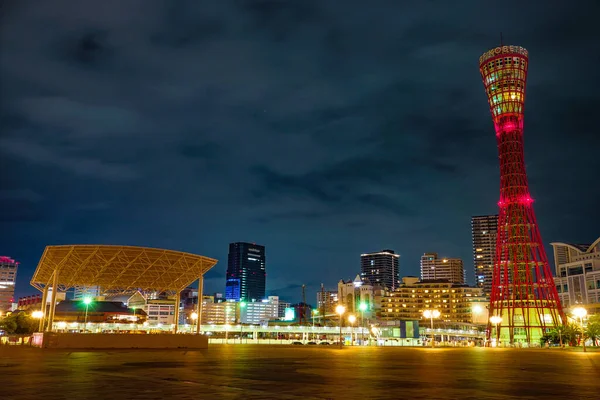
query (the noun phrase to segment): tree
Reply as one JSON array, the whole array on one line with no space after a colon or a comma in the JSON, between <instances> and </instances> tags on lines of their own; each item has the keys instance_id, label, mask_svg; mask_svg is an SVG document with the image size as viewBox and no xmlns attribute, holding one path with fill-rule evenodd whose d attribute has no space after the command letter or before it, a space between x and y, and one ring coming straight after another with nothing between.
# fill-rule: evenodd
<instances>
[{"instance_id":1,"label":"tree","mask_svg":"<svg viewBox=\"0 0 600 400\"><path fill-rule=\"evenodd\" d=\"M37 321L29 315L23 312L13 312L0 320L0 329L4 330L6 333L13 334L31 334L37 330L38 321Z\"/></svg>"},{"instance_id":2,"label":"tree","mask_svg":"<svg viewBox=\"0 0 600 400\"><path fill-rule=\"evenodd\" d=\"M594 315L589 318L587 327L585 330L585 337L592 340L592 345L595 346L597 345L597 341L600 340L600 315Z\"/></svg>"},{"instance_id":3,"label":"tree","mask_svg":"<svg viewBox=\"0 0 600 400\"><path fill-rule=\"evenodd\" d=\"M578 326L573 324L568 324L564 325L560 325L547 332L542 338L543 344L549 340L555 344L559 344L562 346L565 342L573 346L577 344L577 338L579 330Z\"/></svg>"}]
</instances>

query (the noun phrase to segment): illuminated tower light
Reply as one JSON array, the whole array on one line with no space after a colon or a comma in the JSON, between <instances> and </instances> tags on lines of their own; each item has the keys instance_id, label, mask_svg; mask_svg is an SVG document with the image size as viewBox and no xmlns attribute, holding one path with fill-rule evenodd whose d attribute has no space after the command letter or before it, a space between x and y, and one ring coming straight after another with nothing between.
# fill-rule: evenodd
<instances>
[{"instance_id":1,"label":"illuminated tower light","mask_svg":"<svg viewBox=\"0 0 600 400\"><path fill-rule=\"evenodd\" d=\"M524 109L526 94L527 67L529 62L527 49L517 46L501 46L484 53L479 60L480 71L488 100L496 134L500 163L501 186L500 190L498 232L489 313L503 319L494 331L502 342L513 342L517 341L534 342L548 329L566 321L550 269L533 209L533 200L530 196L524 161L523 134ZM488 330L488 340L492 332L491 325Z\"/></svg>"}]
</instances>

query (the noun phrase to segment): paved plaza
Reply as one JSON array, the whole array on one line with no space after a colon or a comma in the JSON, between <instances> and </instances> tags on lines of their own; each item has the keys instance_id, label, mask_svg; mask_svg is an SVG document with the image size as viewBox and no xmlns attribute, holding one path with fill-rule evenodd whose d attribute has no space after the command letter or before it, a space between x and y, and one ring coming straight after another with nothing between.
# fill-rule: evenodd
<instances>
[{"instance_id":1,"label":"paved plaza","mask_svg":"<svg viewBox=\"0 0 600 400\"><path fill-rule=\"evenodd\" d=\"M542 350L465 348L459 349L348 347L342 349L320 346L211 345L207 351L77 351L41 350L27 347L9 346L0 348L0 399L4 399L286 399L509 399L598 399L600 391L600 352L585 353L560 349Z\"/></svg>"}]
</instances>

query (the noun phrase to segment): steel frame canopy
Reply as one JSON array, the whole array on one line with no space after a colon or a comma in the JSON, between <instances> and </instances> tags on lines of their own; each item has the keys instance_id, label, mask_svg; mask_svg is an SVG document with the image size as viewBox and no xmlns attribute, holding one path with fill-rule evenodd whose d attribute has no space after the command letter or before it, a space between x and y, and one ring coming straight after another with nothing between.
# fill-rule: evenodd
<instances>
[{"instance_id":1,"label":"steel frame canopy","mask_svg":"<svg viewBox=\"0 0 600 400\"><path fill-rule=\"evenodd\" d=\"M71 288L91 286L99 286L104 294L124 294L141 291L179 292L201 277L217 263L215 259L183 252L145 247L102 245L61 245L46 247L31 281L31 285L41 291L55 283L59 291L65 291ZM56 275L56 282L53 282Z\"/></svg>"}]
</instances>

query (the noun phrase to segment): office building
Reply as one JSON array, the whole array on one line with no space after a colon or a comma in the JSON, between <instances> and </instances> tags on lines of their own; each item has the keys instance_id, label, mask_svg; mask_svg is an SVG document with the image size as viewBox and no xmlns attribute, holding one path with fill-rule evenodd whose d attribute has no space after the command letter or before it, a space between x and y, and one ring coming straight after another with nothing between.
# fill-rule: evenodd
<instances>
[{"instance_id":1,"label":"office building","mask_svg":"<svg viewBox=\"0 0 600 400\"><path fill-rule=\"evenodd\" d=\"M484 296L489 297L491 292L496 246L496 242L498 226L498 215L485 215L483 216L475 216L471 218L472 237L473 255L475 282L476 286L483 289Z\"/></svg>"},{"instance_id":2,"label":"office building","mask_svg":"<svg viewBox=\"0 0 600 400\"><path fill-rule=\"evenodd\" d=\"M554 256L556 273L555 283L561 303L565 310L579 306L586 308L589 314L596 314L600 313L600 237L593 244L585 244L551 243L554 252Z\"/></svg>"},{"instance_id":3,"label":"office building","mask_svg":"<svg viewBox=\"0 0 600 400\"><path fill-rule=\"evenodd\" d=\"M265 251L265 247L257 244L241 242L230 243L229 249L225 296L227 300L240 301L259 301L265 298L266 280L266 271L265 266L266 262Z\"/></svg>"},{"instance_id":4,"label":"office building","mask_svg":"<svg viewBox=\"0 0 600 400\"><path fill-rule=\"evenodd\" d=\"M0 256L0 312L12 311L14 300L14 294L18 267L19 263L8 257L4 256Z\"/></svg>"},{"instance_id":5,"label":"office building","mask_svg":"<svg viewBox=\"0 0 600 400\"><path fill-rule=\"evenodd\" d=\"M462 285L465 285L465 273L462 259L455 258L439 258L437 253L425 253L421 258L421 280L445 280L451 283Z\"/></svg>"},{"instance_id":6,"label":"office building","mask_svg":"<svg viewBox=\"0 0 600 400\"><path fill-rule=\"evenodd\" d=\"M360 275L363 281L369 281L371 285L379 285L390 290L394 290L399 283L399 259L400 255L395 253L393 250L386 249L378 252L363 254L361 256L361 273Z\"/></svg>"},{"instance_id":7,"label":"office building","mask_svg":"<svg viewBox=\"0 0 600 400\"><path fill-rule=\"evenodd\" d=\"M381 309L378 317L383 320L423 320L423 310L432 309L440 311L439 322L452 323L473 323L473 311L481 311L482 289L480 288L456 284L441 280L433 281L421 281L416 277L403 277L403 283L394 291L389 293L382 298Z\"/></svg>"}]
</instances>

